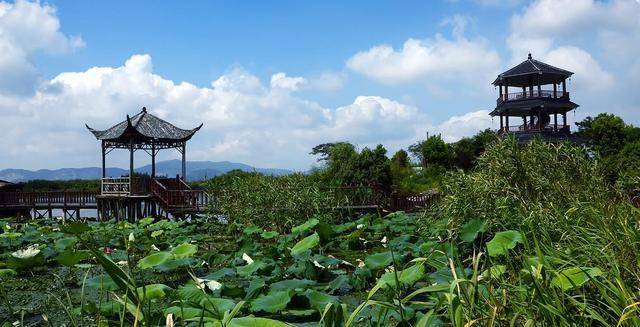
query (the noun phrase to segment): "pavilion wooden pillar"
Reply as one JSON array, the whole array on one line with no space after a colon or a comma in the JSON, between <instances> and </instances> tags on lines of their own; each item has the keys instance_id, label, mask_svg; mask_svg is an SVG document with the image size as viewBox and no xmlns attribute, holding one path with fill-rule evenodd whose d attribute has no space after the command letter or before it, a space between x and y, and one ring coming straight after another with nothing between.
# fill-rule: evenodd
<instances>
[{"instance_id":1,"label":"pavilion wooden pillar","mask_svg":"<svg viewBox=\"0 0 640 327\"><path fill-rule=\"evenodd\" d=\"M539 124L538 125L538 129L539 131L543 131L543 114L542 109L539 109L538 114L538 120Z\"/></svg>"},{"instance_id":2,"label":"pavilion wooden pillar","mask_svg":"<svg viewBox=\"0 0 640 327\"><path fill-rule=\"evenodd\" d=\"M553 84L553 97L556 98L557 98L557 85L555 81Z\"/></svg>"},{"instance_id":3,"label":"pavilion wooden pillar","mask_svg":"<svg viewBox=\"0 0 640 327\"><path fill-rule=\"evenodd\" d=\"M537 89L538 93L537 96L539 97L543 96L541 94L541 83L540 78L538 78L538 82Z\"/></svg>"},{"instance_id":4,"label":"pavilion wooden pillar","mask_svg":"<svg viewBox=\"0 0 640 327\"><path fill-rule=\"evenodd\" d=\"M505 116L506 121L505 122L505 128L508 133L509 129L509 116L508 111Z\"/></svg>"},{"instance_id":5,"label":"pavilion wooden pillar","mask_svg":"<svg viewBox=\"0 0 640 327\"><path fill-rule=\"evenodd\" d=\"M563 129L567 126L566 117L566 112L564 112L562 113L563 121Z\"/></svg>"},{"instance_id":6,"label":"pavilion wooden pillar","mask_svg":"<svg viewBox=\"0 0 640 327\"><path fill-rule=\"evenodd\" d=\"M525 115L521 118L523 118L523 127L526 131L527 129L527 116Z\"/></svg>"},{"instance_id":7,"label":"pavilion wooden pillar","mask_svg":"<svg viewBox=\"0 0 640 327\"><path fill-rule=\"evenodd\" d=\"M503 98L503 92L502 85L498 85L499 87L499 97L500 101L501 101L505 100Z\"/></svg>"},{"instance_id":8,"label":"pavilion wooden pillar","mask_svg":"<svg viewBox=\"0 0 640 327\"><path fill-rule=\"evenodd\" d=\"M500 121L500 131L504 132L502 131L504 131L503 119L503 115L501 114L499 115Z\"/></svg>"},{"instance_id":9,"label":"pavilion wooden pillar","mask_svg":"<svg viewBox=\"0 0 640 327\"><path fill-rule=\"evenodd\" d=\"M562 81L562 87L563 91L562 96L565 97L567 95L566 92L567 94L566 89L566 79Z\"/></svg>"},{"instance_id":10,"label":"pavilion wooden pillar","mask_svg":"<svg viewBox=\"0 0 640 327\"><path fill-rule=\"evenodd\" d=\"M186 183L186 141L182 143L182 178Z\"/></svg>"},{"instance_id":11,"label":"pavilion wooden pillar","mask_svg":"<svg viewBox=\"0 0 640 327\"><path fill-rule=\"evenodd\" d=\"M102 155L102 178L106 178L106 153L105 142L104 139L101 143Z\"/></svg>"},{"instance_id":12,"label":"pavilion wooden pillar","mask_svg":"<svg viewBox=\"0 0 640 327\"><path fill-rule=\"evenodd\" d=\"M129 180L129 195L133 195L133 189L134 169L134 141L132 137L130 140L129 150L130 152L130 159Z\"/></svg>"},{"instance_id":13,"label":"pavilion wooden pillar","mask_svg":"<svg viewBox=\"0 0 640 327\"><path fill-rule=\"evenodd\" d=\"M554 131L558 132L556 131L558 131L557 124L557 112L554 112ZM555 84L554 85L555 87ZM555 92L554 93L555 95Z\"/></svg>"},{"instance_id":14,"label":"pavilion wooden pillar","mask_svg":"<svg viewBox=\"0 0 640 327\"><path fill-rule=\"evenodd\" d=\"M152 164L152 168L151 177L154 178L155 178L156 174L156 148L155 141L152 140L151 158Z\"/></svg>"}]
</instances>

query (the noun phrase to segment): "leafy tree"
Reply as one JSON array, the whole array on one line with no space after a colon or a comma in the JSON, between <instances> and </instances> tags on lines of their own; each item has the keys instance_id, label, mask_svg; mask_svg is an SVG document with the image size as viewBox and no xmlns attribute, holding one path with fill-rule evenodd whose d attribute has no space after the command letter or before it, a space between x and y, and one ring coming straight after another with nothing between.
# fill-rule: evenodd
<instances>
[{"instance_id":1,"label":"leafy tree","mask_svg":"<svg viewBox=\"0 0 640 327\"><path fill-rule=\"evenodd\" d=\"M454 157L453 162L456 167L463 169L469 169L473 167L475 163L476 159L476 154L475 143L472 138L463 138L456 142L452 145L453 149Z\"/></svg>"},{"instance_id":2,"label":"leafy tree","mask_svg":"<svg viewBox=\"0 0 640 327\"><path fill-rule=\"evenodd\" d=\"M626 141L627 135L631 128L619 117L615 115L607 113L602 113L594 118L588 117L582 121L577 123L578 129L577 135L587 140L588 144L592 146L599 154L605 157L617 154L624 146Z\"/></svg>"},{"instance_id":3,"label":"leafy tree","mask_svg":"<svg viewBox=\"0 0 640 327\"><path fill-rule=\"evenodd\" d=\"M335 142L333 143L323 143L315 146L310 153L310 154L315 156L319 156L318 161L327 161L329 158L331 150L334 146L342 144L350 144L346 142Z\"/></svg>"},{"instance_id":4,"label":"leafy tree","mask_svg":"<svg viewBox=\"0 0 640 327\"><path fill-rule=\"evenodd\" d=\"M351 143L344 142L329 144L323 144L315 147L313 152L322 156L327 159L320 158L320 160L325 162L325 167L318 172L326 183L333 185L338 185L342 186L351 185L364 185L375 186L385 190L390 190L392 178L391 176L390 161L386 155L387 151L382 145L378 145L375 149L364 148L359 153Z\"/></svg>"},{"instance_id":5,"label":"leafy tree","mask_svg":"<svg viewBox=\"0 0 640 327\"><path fill-rule=\"evenodd\" d=\"M449 145L443 141L440 135L435 135L429 137L425 140L410 146L409 149L414 156L420 160L422 166L426 167L430 165L439 165L445 167L449 167L451 163L453 154L450 145Z\"/></svg>"}]
</instances>

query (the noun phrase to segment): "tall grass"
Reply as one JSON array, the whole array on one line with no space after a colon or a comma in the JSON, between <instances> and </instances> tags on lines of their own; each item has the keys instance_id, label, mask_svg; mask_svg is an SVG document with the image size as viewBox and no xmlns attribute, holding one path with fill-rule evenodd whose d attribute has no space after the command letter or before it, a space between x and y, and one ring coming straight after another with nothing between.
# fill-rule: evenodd
<instances>
[{"instance_id":1,"label":"tall grass","mask_svg":"<svg viewBox=\"0 0 640 327\"><path fill-rule=\"evenodd\" d=\"M525 145L518 144L513 138L493 144L479 160L478 167L470 172L457 172L444 180L445 198L440 208L441 218L447 219L450 233L455 236L463 225L473 219L480 219L486 223L485 237L472 244L462 246L461 258L471 254L473 265L485 269L498 265L506 266L506 271L488 284L489 296L476 305L466 304L462 308L467 321L494 322L509 316L511 324L543 323L549 325L640 325L637 308L640 297L640 212L620 189L606 183L600 171L599 161L584 149L567 143L553 144L535 141ZM523 236L523 246L505 258L483 258L473 252L484 250L482 244L494 233L503 230L518 230ZM567 291L553 285L552 280L568 267L597 267L604 272L603 277L594 279L594 283ZM421 225L428 227L426 217Z\"/></svg>"}]
</instances>

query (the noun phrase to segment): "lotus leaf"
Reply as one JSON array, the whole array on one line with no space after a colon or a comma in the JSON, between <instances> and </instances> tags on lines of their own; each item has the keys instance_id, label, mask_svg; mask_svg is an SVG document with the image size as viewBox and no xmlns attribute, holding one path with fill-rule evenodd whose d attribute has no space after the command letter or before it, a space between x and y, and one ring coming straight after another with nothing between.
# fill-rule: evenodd
<instances>
[{"instance_id":1,"label":"lotus leaf","mask_svg":"<svg viewBox=\"0 0 640 327\"><path fill-rule=\"evenodd\" d=\"M245 265L246 266L241 266L236 268L237 274L244 277L249 276L261 269L265 267L267 265L263 262L259 261L256 261L251 264Z\"/></svg>"},{"instance_id":2,"label":"lotus leaf","mask_svg":"<svg viewBox=\"0 0 640 327\"><path fill-rule=\"evenodd\" d=\"M260 234L264 231L262 229L255 225L252 225L244 229L244 234L250 235L255 234Z\"/></svg>"},{"instance_id":3,"label":"lotus leaf","mask_svg":"<svg viewBox=\"0 0 640 327\"><path fill-rule=\"evenodd\" d=\"M82 261L87 259L91 257L90 251L82 250L80 251L68 250L61 253L56 257L56 261L61 264L65 266L73 266Z\"/></svg>"},{"instance_id":4,"label":"lotus leaf","mask_svg":"<svg viewBox=\"0 0 640 327\"><path fill-rule=\"evenodd\" d=\"M293 227L292 230L292 234L301 234L306 232L310 230L316 226L319 222L319 220L315 218L313 218L298 226Z\"/></svg>"},{"instance_id":5,"label":"lotus leaf","mask_svg":"<svg viewBox=\"0 0 640 327\"><path fill-rule=\"evenodd\" d=\"M409 285L413 284L422 278L425 274L425 269L423 263L418 263L406 269L397 272L397 277L400 284L405 285ZM396 286L395 275L393 271L384 274L380 279L378 283L379 284L383 283L390 286L395 287ZM383 284L381 287L385 287Z\"/></svg>"},{"instance_id":6,"label":"lotus leaf","mask_svg":"<svg viewBox=\"0 0 640 327\"><path fill-rule=\"evenodd\" d=\"M173 290L169 286L162 284L151 284L144 286L137 288L138 297L143 301L148 300L161 299L165 297L168 291Z\"/></svg>"},{"instance_id":7,"label":"lotus leaf","mask_svg":"<svg viewBox=\"0 0 640 327\"><path fill-rule=\"evenodd\" d=\"M334 303L334 304L339 302L338 298L325 293L310 289L305 292L305 295L308 299L310 303L311 307L321 312L322 312L328 303Z\"/></svg>"},{"instance_id":8,"label":"lotus leaf","mask_svg":"<svg viewBox=\"0 0 640 327\"><path fill-rule=\"evenodd\" d=\"M100 275L87 279L86 282L86 286L90 288L96 289L100 289L110 291L118 289L117 285L109 275Z\"/></svg>"},{"instance_id":9,"label":"lotus leaf","mask_svg":"<svg viewBox=\"0 0 640 327\"><path fill-rule=\"evenodd\" d=\"M293 290L293 289L297 290L299 289L304 290L316 284L316 282L311 280L305 279L288 279L290 280L285 280L274 283L270 285L270 292L274 292L288 290Z\"/></svg>"},{"instance_id":10,"label":"lotus leaf","mask_svg":"<svg viewBox=\"0 0 640 327\"><path fill-rule=\"evenodd\" d=\"M162 252L156 252L149 255L143 258L138 262L137 266L142 269L152 268L160 265L164 263L173 258L172 254L168 252L160 251Z\"/></svg>"},{"instance_id":11,"label":"lotus leaf","mask_svg":"<svg viewBox=\"0 0 640 327\"><path fill-rule=\"evenodd\" d=\"M392 253L389 251L385 252L377 253L367 256L365 259L365 263L368 268L372 270L376 270L388 267L393 262L392 257Z\"/></svg>"},{"instance_id":12,"label":"lotus leaf","mask_svg":"<svg viewBox=\"0 0 640 327\"><path fill-rule=\"evenodd\" d=\"M555 286L560 288L564 291L572 289L581 286L587 282L595 277L601 276L603 273L599 268L595 267L574 267L565 269L557 273L557 276L554 277L551 282Z\"/></svg>"},{"instance_id":13,"label":"lotus leaf","mask_svg":"<svg viewBox=\"0 0 640 327\"><path fill-rule=\"evenodd\" d=\"M518 243L522 243L522 235L517 231L510 230L496 233L492 240L487 243L487 249L489 256L498 256L506 254L508 250L515 248Z\"/></svg>"},{"instance_id":14,"label":"lotus leaf","mask_svg":"<svg viewBox=\"0 0 640 327\"><path fill-rule=\"evenodd\" d=\"M201 299L199 303L201 307L205 309L213 312L217 312L219 314L219 318L222 318L224 312L233 310L236 304L233 300L227 299L207 295L202 299Z\"/></svg>"},{"instance_id":15,"label":"lotus leaf","mask_svg":"<svg viewBox=\"0 0 640 327\"><path fill-rule=\"evenodd\" d=\"M295 256L307 250L311 249L315 247L320 243L320 239L318 234L316 233L311 234L313 235L308 236L301 240L297 243L295 245L291 250L291 255Z\"/></svg>"},{"instance_id":16,"label":"lotus leaf","mask_svg":"<svg viewBox=\"0 0 640 327\"><path fill-rule=\"evenodd\" d=\"M289 291L279 291L277 292L273 292L266 295L261 296L251 302L251 311L256 312L264 311L270 313L276 313L286 308L286 307L291 300L291 296Z\"/></svg>"},{"instance_id":17,"label":"lotus leaf","mask_svg":"<svg viewBox=\"0 0 640 327\"><path fill-rule=\"evenodd\" d=\"M197 251L198 248L197 245L192 244L188 243L183 243L171 249L171 255L172 253L175 258L176 259L180 259L193 256Z\"/></svg>"},{"instance_id":18,"label":"lotus leaf","mask_svg":"<svg viewBox=\"0 0 640 327\"><path fill-rule=\"evenodd\" d=\"M472 219L472 220L463 225L460 230L460 237L463 241L468 242L472 242L475 240L479 233L484 232L486 229L485 222L479 219Z\"/></svg>"},{"instance_id":19,"label":"lotus leaf","mask_svg":"<svg viewBox=\"0 0 640 327\"><path fill-rule=\"evenodd\" d=\"M272 239L278 236L279 234L278 232L274 231L266 231L261 233L261 237L265 239Z\"/></svg>"}]
</instances>

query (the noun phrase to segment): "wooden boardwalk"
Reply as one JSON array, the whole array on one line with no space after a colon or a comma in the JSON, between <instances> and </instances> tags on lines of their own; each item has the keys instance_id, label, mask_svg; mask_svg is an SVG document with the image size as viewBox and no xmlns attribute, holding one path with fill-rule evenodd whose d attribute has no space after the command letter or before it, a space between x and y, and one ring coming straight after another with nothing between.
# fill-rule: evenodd
<instances>
[{"instance_id":1,"label":"wooden boardwalk","mask_svg":"<svg viewBox=\"0 0 640 327\"><path fill-rule=\"evenodd\" d=\"M23 215L28 214L35 218L49 217L53 218L53 210L62 210L63 214L63 218L72 217L80 218L80 209L98 209L96 197L100 194L96 189L91 191L57 191L35 192L12 191L10 192L0 192L0 212L13 213L17 215Z\"/></svg>"},{"instance_id":2,"label":"wooden boardwalk","mask_svg":"<svg viewBox=\"0 0 640 327\"><path fill-rule=\"evenodd\" d=\"M130 195L111 193L105 194L105 190L27 192L21 191L12 191L0 192L0 216L29 216L33 218L53 218L54 209L62 211L62 219L81 218L80 210L96 210L98 219L109 217L134 219L149 216L185 216L203 213L209 205L215 203L215 195L204 191L192 189L185 183L180 180L168 179L153 179L144 194ZM333 210L350 210L357 211L380 210L385 212L402 211L412 212L425 209L440 199L441 195L436 192L427 192L415 195L405 196L394 194L385 197L373 188L361 186L331 188L332 192L348 192L349 203L336 207L327 208Z\"/></svg>"}]
</instances>

